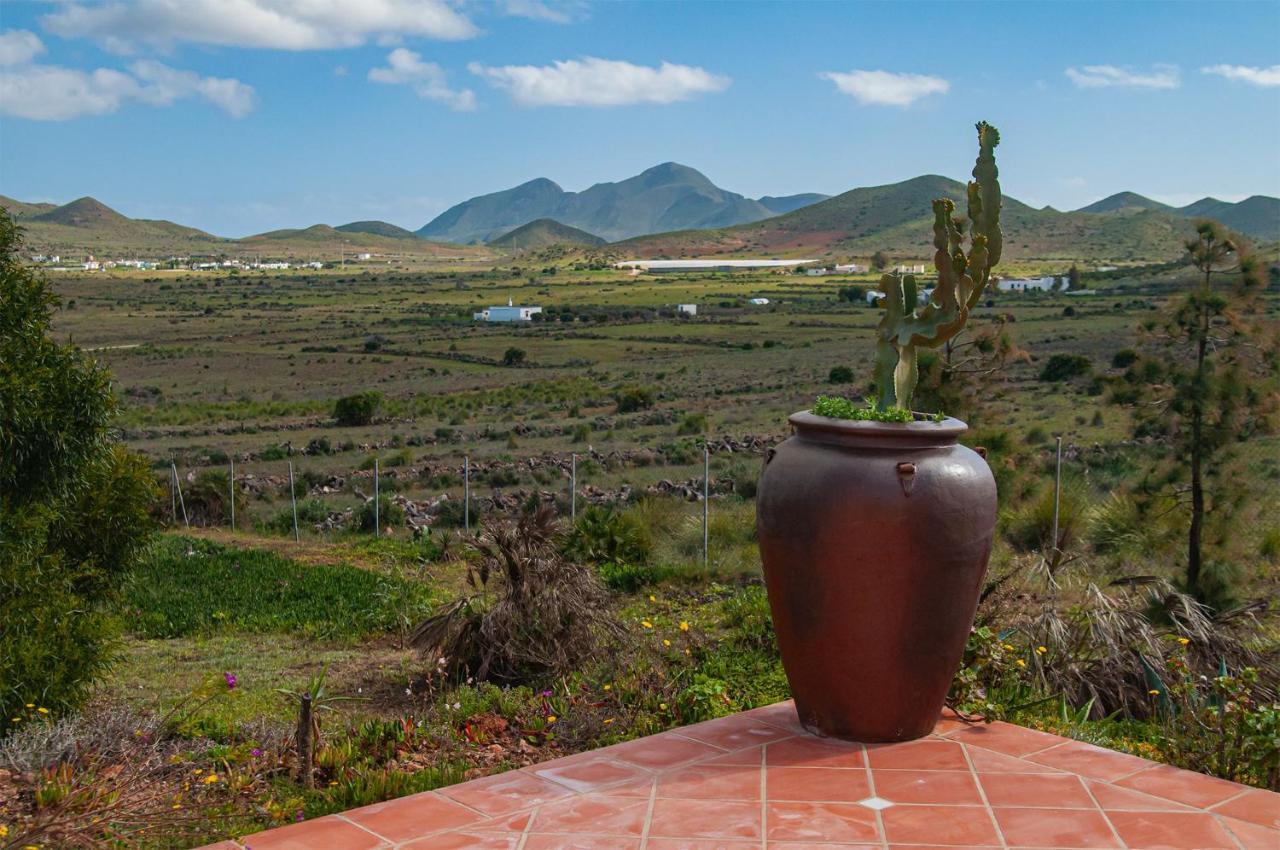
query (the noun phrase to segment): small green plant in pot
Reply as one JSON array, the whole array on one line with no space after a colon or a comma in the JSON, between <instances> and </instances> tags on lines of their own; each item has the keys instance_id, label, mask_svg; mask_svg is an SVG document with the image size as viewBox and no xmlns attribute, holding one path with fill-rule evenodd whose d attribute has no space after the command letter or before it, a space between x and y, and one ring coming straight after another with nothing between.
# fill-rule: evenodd
<instances>
[{"instance_id":1,"label":"small green plant in pot","mask_svg":"<svg viewBox=\"0 0 1280 850\"><path fill-rule=\"evenodd\" d=\"M812 409L791 415L792 436L768 452L757 495L758 541L778 645L801 723L816 734L870 742L910 740L932 732L964 652L992 544L996 517L996 483L983 457L957 442L968 426L956 419L912 413L911 400L918 380L917 351L944 345L961 331L988 284L1001 250L999 183L993 154L1000 134L986 122L977 124L979 153L967 191L968 219L964 225L954 217L954 201L944 198L933 202L936 286L923 304L918 303L919 283L913 274L882 276L885 314L877 329L876 396L861 407L846 399L821 397Z\"/></svg>"}]
</instances>

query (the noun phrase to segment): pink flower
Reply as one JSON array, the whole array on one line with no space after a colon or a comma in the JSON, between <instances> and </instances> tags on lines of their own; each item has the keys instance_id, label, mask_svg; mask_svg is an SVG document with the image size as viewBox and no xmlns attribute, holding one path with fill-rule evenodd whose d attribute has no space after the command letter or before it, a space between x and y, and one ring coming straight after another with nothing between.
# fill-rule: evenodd
<instances>
[{"instance_id":1,"label":"pink flower","mask_svg":"<svg viewBox=\"0 0 1280 850\"><path fill-rule=\"evenodd\" d=\"M251 756L255 758L261 757L263 755L263 751L259 748L254 747L251 751Z\"/></svg>"},{"instance_id":2,"label":"pink flower","mask_svg":"<svg viewBox=\"0 0 1280 850\"><path fill-rule=\"evenodd\" d=\"M227 685L228 689L234 689L237 685L237 677L232 672L224 672L224 679Z\"/></svg>"}]
</instances>

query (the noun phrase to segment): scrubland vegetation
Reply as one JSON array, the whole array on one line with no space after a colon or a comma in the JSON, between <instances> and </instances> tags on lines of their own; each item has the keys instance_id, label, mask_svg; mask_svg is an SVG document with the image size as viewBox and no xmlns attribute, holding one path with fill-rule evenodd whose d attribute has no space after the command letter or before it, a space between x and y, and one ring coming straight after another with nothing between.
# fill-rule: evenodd
<instances>
[{"instance_id":1,"label":"scrubland vegetation","mask_svg":"<svg viewBox=\"0 0 1280 850\"><path fill-rule=\"evenodd\" d=\"M877 311L839 291L875 280L742 273L638 277L587 267L570 258L408 275L94 277L52 281L62 299L51 334L94 350L115 381L118 465L134 477L76 477L38 506L10 495L22 467L0 457L0 516L88 528L154 528L118 557L92 560L112 575L88 590L85 550L112 537L31 537L1 569L23 605L63 605L23 589L29 574L85 595L94 632L65 636L94 662L38 679L4 670L0 749L0 845L182 847L418 791L787 698L754 543L754 488L764 447L784 436L785 417L823 395L867 395ZM1182 420L1149 416L1155 408L1195 410L1167 393L1187 384L1185 351L1165 347L1196 270L1167 267L1082 276L1090 294L994 294L974 311L969 332L921 363L916 407L966 419L968 443L985 447L1000 488L1001 524L973 635L950 701L962 713L1007 719L1262 787L1280 788L1280 618L1280 446L1274 424L1275 358L1222 359L1212 423L1219 435L1203 485L1202 569L1188 581L1189 457ZM1235 340L1261 355L1280 310L1274 265L1263 269L1249 305L1233 300L1239 274L1213 281L1241 329ZM522 328L475 325L470 312L508 298L545 307L545 319ZM303 691L317 709L312 751L299 753L296 716ZM709 558L703 564L702 444L710 444ZM88 442L109 446L105 392ZM6 624L0 642L6 660L28 639ZM300 541L295 542L287 465L293 464ZM698 319L675 318L668 305L698 302ZM469 458L471 515L462 508L464 456ZM121 518L130 492L145 493L140 513ZM569 505L570 453L576 453L577 502ZM378 537L373 534L374 457L378 459ZM169 488L176 462L187 521ZM1054 489L1058 436L1063 437L1061 495ZM41 399L50 423L69 412Z\"/></svg>"}]
</instances>

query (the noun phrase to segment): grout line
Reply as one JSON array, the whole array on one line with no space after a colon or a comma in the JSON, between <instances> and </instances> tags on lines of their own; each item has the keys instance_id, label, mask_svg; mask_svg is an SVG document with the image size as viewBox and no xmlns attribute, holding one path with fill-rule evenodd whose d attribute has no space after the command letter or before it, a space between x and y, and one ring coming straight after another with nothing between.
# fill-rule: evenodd
<instances>
[{"instance_id":1,"label":"grout line","mask_svg":"<svg viewBox=\"0 0 1280 850\"><path fill-rule=\"evenodd\" d=\"M394 846L396 842L385 836L346 817L345 813L336 813L334 816L338 819L363 831L375 837L390 846ZM417 838L422 836L415 836Z\"/></svg>"},{"instance_id":2,"label":"grout line","mask_svg":"<svg viewBox=\"0 0 1280 850\"><path fill-rule=\"evenodd\" d=\"M651 829L656 800L656 796L658 780L655 776L652 782L642 829L639 846L640 850L645 850L648 846L649 834Z\"/></svg>"},{"instance_id":3,"label":"grout line","mask_svg":"<svg viewBox=\"0 0 1280 850\"><path fill-rule=\"evenodd\" d=\"M1108 826L1113 836L1118 843L1118 846L1127 848L1128 846L1112 822L1107 812L1101 805L1097 799L1093 791L1085 781L1081 777L1077 776L1077 781L1089 796L1097 810Z\"/></svg>"},{"instance_id":4,"label":"grout line","mask_svg":"<svg viewBox=\"0 0 1280 850\"><path fill-rule=\"evenodd\" d=\"M870 797L877 797L874 777L870 763L870 755L866 744L859 744L860 750L864 763L864 767L868 784L868 792ZM874 812L875 820L880 846L884 850L888 850L888 843L887 832L884 825L883 810L878 808Z\"/></svg>"},{"instance_id":5,"label":"grout line","mask_svg":"<svg viewBox=\"0 0 1280 850\"><path fill-rule=\"evenodd\" d=\"M967 746L963 743L958 742L972 778L976 787L983 806L987 813L1002 848L1008 849L1009 844L986 794L981 778L973 762Z\"/></svg>"},{"instance_id":6,"label":"grout line","mask_svg":"<svg viewBox=\"0 0 1280 850\"><path fill-rule=\"evenodd\" d=\"M541 806L537 806L530 810L529 817L523 830L517 842L515 850L523 850L526 843L534 822L540 811Z\"/></svg>"},{"instance_id":7,"label":"grout line","mask_svg":"<svg viewBox=\"0 0 1280 850\"><path fill-rule=\"evenodd\" d=\"M1240 850L1249 850L1240 838L1230 826L1222 822L1222 816L1215 813L1210 813L1214 820Z\"/></svg>"},{"instance_id":8,"label":"grout line","mask_svg":"<svg viewBox=\"0 0 1280 850\"><path fill-rule=\"evenodd\" d=\"M1251 787L1243 787L1240 791L1233 795L1202 809L1204 811L1213 811L1218 807L1247 795L1251 792L1258 789Z\"/></svg>"}]
</instances>

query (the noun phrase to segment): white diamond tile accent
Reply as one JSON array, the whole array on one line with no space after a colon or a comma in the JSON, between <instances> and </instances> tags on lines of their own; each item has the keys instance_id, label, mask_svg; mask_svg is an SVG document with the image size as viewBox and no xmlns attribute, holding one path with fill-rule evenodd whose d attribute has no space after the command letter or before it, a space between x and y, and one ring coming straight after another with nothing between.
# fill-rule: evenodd
<instances>
[{"instance_id":1,"label":"white diamond tile accent","mask_svg":"<svg viewBox=\"0 0 1280 850\"><path fill-rule=\"evenodd\" d=\"M893 802L877 796L874 796L857 802L858 804L877 811L886 809L895 805Z\"/></svg>"}]
</instances>

